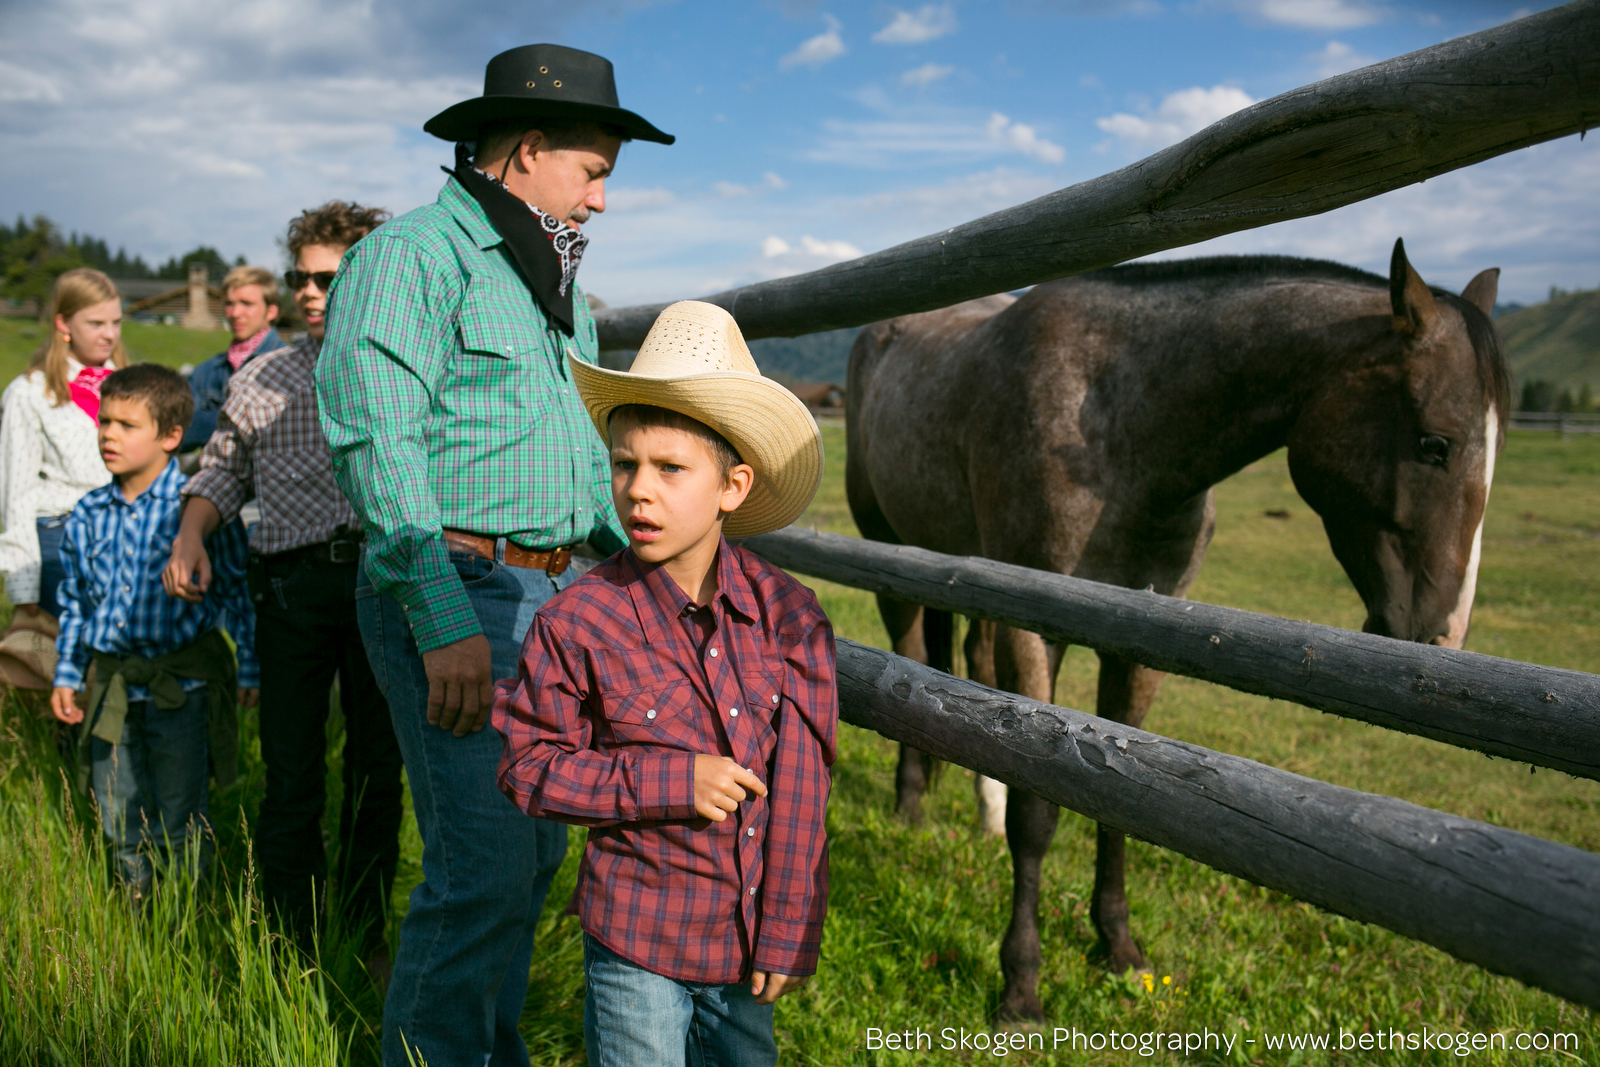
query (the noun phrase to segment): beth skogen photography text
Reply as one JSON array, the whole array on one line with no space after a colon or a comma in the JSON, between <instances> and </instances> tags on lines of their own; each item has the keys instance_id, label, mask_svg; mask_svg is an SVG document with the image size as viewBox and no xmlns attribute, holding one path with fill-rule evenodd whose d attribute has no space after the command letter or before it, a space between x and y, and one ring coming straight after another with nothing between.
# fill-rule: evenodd
<instances>
[{"instance_id":1,"label":"beth skogen photography text","mask_svg":"<svg viewBox=\"0 0 1600 1067\"><path fill-rule=\"evenodd\" d=\"M267 0L233 13L184 0L66 0L9 11L0 43L0 1061L232 1065L1165 1064L1592 1063L1600 1050L1600 146L1600 0L1021 0L480 3Z\"/></svg>"}]
</instances>

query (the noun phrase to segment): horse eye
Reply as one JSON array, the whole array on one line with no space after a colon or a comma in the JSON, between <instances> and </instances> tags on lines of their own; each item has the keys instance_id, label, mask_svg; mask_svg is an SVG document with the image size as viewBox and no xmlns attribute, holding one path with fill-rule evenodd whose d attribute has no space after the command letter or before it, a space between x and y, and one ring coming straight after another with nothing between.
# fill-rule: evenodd
<instances>
[{"instance_id":1,"label":"horse eye","mask_svg":"<svg viewBox=\"0 0 1600 1067\"><path fill-rule=\"evenodd\" d=\"M1424 435L1419 442L1419 453L1424 461L1441 467L1447 466L1449 460L1451 442L1445 437L1438 435Z\"/></svg>"}]
</instances>

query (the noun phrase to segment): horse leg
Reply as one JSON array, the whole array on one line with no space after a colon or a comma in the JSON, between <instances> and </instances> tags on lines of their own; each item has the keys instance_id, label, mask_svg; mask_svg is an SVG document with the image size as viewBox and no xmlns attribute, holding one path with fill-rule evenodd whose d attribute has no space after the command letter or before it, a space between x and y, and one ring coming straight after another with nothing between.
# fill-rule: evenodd
<instances>
[{"instance_id":1,"label":"horse leg","mask_svg":"<svg viewBox=\"0 0 1600 1067\"><path fill-rule=\"evenodd\" d=\"M994 660L995 624L985 620L972 619L970 623L964 646L969 679L992 688L996 687ZM985 834L999 836L1006 833L1007 806L1007 788L1004 783L981 775L975 775L974 782L980 825Z\"/></svg>"},{"instance_id":2,"label":"horse leg","mask_svg":"<svg viewBox=\"0 0 1600 1067\"><path fill-rule=\"evenodd\" d=\"M937 628L938 622L932 616L944 616L947 639L949 623L948 613L926 611L919 605L880 595L876 600L895 653L921 663L929 663L930 644L927 639L926 628L929 623ZM935 774L937 762L931 755L901 743L896 774L896 813L914 826L922 822L921 801ZM942 669L948 670L948 663Z\"/></svg>"},{"instance_id":3,"label":"horse leg","mask_svg":"<svg viewBox=\"0 0 1600 1067\"><path fill-rule=\"evenodd\" d=\"M1037 989L1042 956L1038 918L1042 861L1054 835L1059 816L1059 807L1029 792L1020 789L1008 799L1004 825L1013 865L1013 893L1011 921L1001 946L1000 957L1005 986L1000 1011L1002 1019L1042 1020L1044 1016ZM1048 702L1061 649L1048 646L1039 636L1004 626L994 627L994 667L999 688Z\"/></svg>"},{"instance_id":4,"label":"horse leg","mask_svg":"<svg viewBox=\"0 0 1600 1067\"><path fill-rule=\"evenodd\" d=\"M1109 970L1119 974L1131 968L1146 970L1147 960L1132 936L1129 924L1129 908L1125 886L1125 835L1101 823L1097 828L1097 849L1095 879L1090 911L1091 919L1100 937L1097 953L1104 955ZM1164 677L1163 673L1114 656L1101 653L1096 712L1099 716L1135 727L1142 723Z\"/></svg>"}]
</instances>

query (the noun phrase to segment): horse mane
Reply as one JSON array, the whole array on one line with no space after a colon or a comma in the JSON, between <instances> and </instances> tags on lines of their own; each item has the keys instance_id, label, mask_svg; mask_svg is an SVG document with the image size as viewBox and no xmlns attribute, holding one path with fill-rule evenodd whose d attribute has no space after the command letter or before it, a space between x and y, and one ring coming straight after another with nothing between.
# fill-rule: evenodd
<instances>
[{"instance_id":1,"label":"horse mane","mask_svg":"<svg viewBox=\"0 0 1600 1067\"><path fill-rule=\"evenodd\" d=\"M1270 255L1220 256L1128 263L1083 275L1104 282L1129 285L1201 280L1240 285L1275 279L1313 279L1359 285L1388 291L1389 278L1329 260ZM1510 416L1511 376L1499 335L1490 319L1479 308L1455 294L1430 285L1434 298L1456 310L1463 320L1475 354L1479 378L1486 398L1495 404L1502 426Z\"/></svg>"}]
</instances>

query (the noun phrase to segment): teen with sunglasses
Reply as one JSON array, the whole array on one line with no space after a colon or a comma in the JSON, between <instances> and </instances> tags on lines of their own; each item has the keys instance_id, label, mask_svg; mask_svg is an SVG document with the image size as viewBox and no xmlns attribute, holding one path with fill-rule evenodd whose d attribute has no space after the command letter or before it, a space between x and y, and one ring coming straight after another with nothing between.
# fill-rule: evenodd
<instances>
[{"instance_id":1,"label":"teen with sunglasses","mask_svg":"<svg viewBox=\"0 0 1600 1067\"><path fill-rule=\"evenodd\" d=\"M304 213L290 224L287 243L295 265L285 276L308 332L293 345L255 358L233 377L197 474L183 489L187 504L163 581L169 594L194 601L210 580L203 538L254 496L262 519L251 531L251 577L257 616L257 648L261 666L260 742L267 778L255 839L266 902L295 940L309 950L325 897L333 903L341 933L365 938L364 957L380 981L389 971L384 925L397 858L401 814L400 753L384 698L368 664L356 618L354 594L363 529L333 478L331 451L318 423L313 374L324 338L327 289L344 253L389 217L386 211L335 201ZM331 896L320 825L323 810L329 689L337 674L345 725L342 813Z\"/></svg>"}]
</instances>

